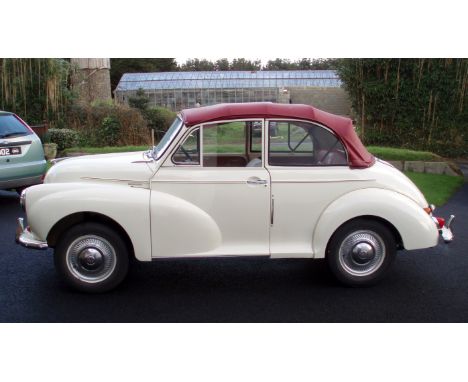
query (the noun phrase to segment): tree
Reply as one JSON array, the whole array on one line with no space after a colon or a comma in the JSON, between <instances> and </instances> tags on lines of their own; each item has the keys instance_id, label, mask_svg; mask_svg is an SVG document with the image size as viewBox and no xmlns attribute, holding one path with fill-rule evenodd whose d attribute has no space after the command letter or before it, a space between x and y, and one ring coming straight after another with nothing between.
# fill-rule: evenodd
<instances>
[{"instance_id":1,"label":"tree","mask_svg":"<svg viewBox=\"0 0 468 382\"><path fill-rule=\"evenodd\" d=\"M137 91L135 96L129 97L128 102L129 106L138 109L143 112L147 110L149 103L149 98L146 94L144 90L145 89L139 88Z\"/></svg>"},{"instance_id":2,"label":"tree","mask_svg":"<svg viewBox=\"0 0 468 382\"><path fill-rule=\"evenodd\" d=\"M335 59L317 59L303 58L292 62L288 59L280 58L276 58L276 59L268 61L263 70L318 70L335 69L336 67Z\"/></svg>"},{"instance_id":3,"label":"tree","mask_svg":"<svg viewBox=\"0 0 468 382\"><path fill-rule=\"evenodd\" d=\"M354 110L358 117L358 124L366 143L407 147L430 150L446 156L468 156L468 136L466 132L468 127L468 59L424 59L395 59L341 59L336 62L338 72L350 97Z\"/></svg>"},{"instance_id":4,"label":"tree","mask_svg":"<svg viewBox=\"0 0 468 382\"><path fill-rule=\"evenodd\" d=\"M198 59L188 59L185 63L180 66L180 70L185 71L212 71L216 69L215 63L211 62L206 59L200 59L196 58Z\"/></svg>"},{"instance_id":5,"label":"tree","mask_svg":"<svg viewBox=\"0 0 468 382\"><path fill-rule=\"evenodd\" d=\"M228 59L226 58L221 58L223 59L218 59L215 64L215 67L217 71L226 71L230 70L230 63Z\"/></svg>"},{"instance_id":6,"label":"tree","mask_svg":"<svg viewBox=\"0 0 468 382\"><path fill-rule=\"evenodd\" d=\"M303 58L295 62L295 64L299 70L325 70L336 69L336 59L330 59L324 58L326 59L319 58L317 59Z\"/></svg>"},{"instance_id":7,"label":"tree","mask_svg":"<svg viewBox=\"0 0 468 382\"><path fill-rule=\"evenodd\" d=\"M112 90L115 89L124 73L135 73L158 72L173 71L177 70L177 64L174 58L111 58L111 70L110 68Z\"/></svg>"},{"instance_id":8,"label":"tree","mask_svg":"<svg viewBox=\"0 0 468 382\"><path fill-rule=\"evenodd\" d=\"M292 70L296 68L295 64L293 63L288 59L276 58L276 59L268 61L264 69L267 70Z\"/></svg>"},{"instance_id":9,"label":"tree","mask_svg":"<svg viewBox=\"0 0 468 382\"><path fill-rule=\"evenodd\" d=\"M63 59L51 58L2 58L0 62L0 109L11 111L20 114L23 119L30 123L41 123L44 119L54 123L58 123L62 121L72 95L67 86L70 69L70 63Z\"/></svg>"},{"instance_id":10,"label":"tree","mask_svg":"<svg viewBox=\"0 0 468 382\"><path fill-rule=\"evenodd\" d=\"M253 60L255 61L244 59L246 58L237 58L232 60L232 62L230 66L230 70L247 70L254 71L261 70L261 61L259 60Z\"/></svg>"},{"instance_id":11,"label":"tree","mask_svg":"<svg viewBox=\"0 0 468 382\"><path fill-rule=\"evenodd\" d=\"M135 97L129 97L129 106L138 109L141 113L147 124L148 128L152 129L153 139L154 141L154 132L159 140L172 123L176 116L176 113L162 107L156 106L150 107L149 102L150 100L143 89L141 88L137 90Z\"/></svg>"}]
</instances>

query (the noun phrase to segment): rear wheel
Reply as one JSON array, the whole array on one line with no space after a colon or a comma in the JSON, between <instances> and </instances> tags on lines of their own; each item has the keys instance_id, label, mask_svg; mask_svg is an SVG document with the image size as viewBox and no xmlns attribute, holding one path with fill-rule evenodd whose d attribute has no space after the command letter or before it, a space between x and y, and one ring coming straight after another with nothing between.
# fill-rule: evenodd
<instances>
[{"instance_id":1,"label":"rear wheel","mask_svg":"<svg viewBox=\"0 0 468 382\"><path fill-rule=\"evenodd\" d=\"M330 242L327 253L327 258L330 269L339 281L347 285L354 286L365 286L374 284L382 279L396 256L396 242L393 233L385 225L378 221L363 219L357 219L344 225L337 230L333 236Z\"/></svg>"},{"instance_id":2,"label":"rear wheel","mask_svg":"<svg viewBox=\"0 0 468 382\"><path fill-rule=\"evenodd\" d=\"M126 276L128 269L128 251L125 243L115 231L104 225L97 223L83 223L73 227L62 235L57 244L54 255L56 269L65 282L73 288L84 292L97 293L109 291L117 286Z\"/></svg>"}]
</instances>

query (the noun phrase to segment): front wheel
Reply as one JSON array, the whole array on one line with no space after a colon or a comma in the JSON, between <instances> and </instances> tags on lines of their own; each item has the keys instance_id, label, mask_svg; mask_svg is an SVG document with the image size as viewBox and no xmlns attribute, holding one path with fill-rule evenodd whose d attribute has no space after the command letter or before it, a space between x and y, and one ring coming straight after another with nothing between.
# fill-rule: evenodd
<instances>
[{"instance_id":1,"label":"front wheel","mask_svg":"<svg viewBox=\"0 0 468 382\"><path fill-rule=\"evenodd\" d=\"M96 223L83 223L73 227L60 238L55 249L54 258L57 271L67 284L75 289L84 292L97 293L109 291L118 285L126 276L128 269L128 252L126 244L115 231L104 225Z\"/></svg>"},{"instance_id":2,"label":"front wheel","mask_svg":"<svg viewBox=\"0 0 468 382\"><path fill-rule=\"evenodd\" d=\"M354 286L366 286L374 284L382 279L396 256L396 242L393 233L383 224L377 221L362 219L357 219L344 225L337 230L333 236L328 247L327 256L328 264L332 272L340 282L347 285Z\"/></svg>"}]
</instances>

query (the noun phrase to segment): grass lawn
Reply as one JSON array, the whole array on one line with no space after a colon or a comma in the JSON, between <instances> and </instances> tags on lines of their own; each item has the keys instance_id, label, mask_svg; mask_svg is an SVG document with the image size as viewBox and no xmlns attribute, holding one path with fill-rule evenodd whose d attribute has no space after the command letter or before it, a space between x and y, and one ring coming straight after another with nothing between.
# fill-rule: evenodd
<instances>
[{"instance_id":1,"label":"grass lawn","mask_svg":"<svg viewBox=\"0 0 468 382\"><path fill-rule=\"evenodd\" d=\"M419 173L409 172L405 172L405 175L409 177L423 193L429 203L432 203L437 206L445 204L448 200L464 182L464 178L457 176L453 176L434 174Z\"/></svg>"},{"instance_id":2,"label":"grass lawn","mask_svg":"<svg viewBox=\"0 0 468 382\"><path fill-rule=\"evenodd\" d=\"M370 153L379 158L384 160L388 160L415 161L442 161L442 158L435 154L430 152L420 151L416 151L408 149L402 149L389 147L371 146L366 147Z\"/></svg>"}]
</instances>

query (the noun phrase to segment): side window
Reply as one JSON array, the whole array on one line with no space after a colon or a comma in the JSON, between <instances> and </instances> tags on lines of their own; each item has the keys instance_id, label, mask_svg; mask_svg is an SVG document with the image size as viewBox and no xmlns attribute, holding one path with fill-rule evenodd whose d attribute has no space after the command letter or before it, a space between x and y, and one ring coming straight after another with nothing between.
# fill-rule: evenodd
<instances>
[{"instance_id":1,"label":"side window","mask_svg":"<svg viewBox=\"0 0 468 382\"><path fill-rule=\"evenodd\" d=\"M312 123L293 121L269 121L269 149L268 156L269 164L273 166L330 166L347 165L347 159L345 150L341 142L333 133L322 127Z\"/></svg>"},{"instance_id":2,"label":"side window","mask_svg":"<svg viewBox=\"0 0 468 382\"><path fill-rule=\"evenodd\" d=\"M270 151L275 152L304 153L313 153L313 142L312 137L309 133L309 130L307 126L303 126L297 123L281 121L270 121L269 124L270 146Z\"/></svg>"},{"instance_id":3,"label":"side window","mask_svg":"<svg viewBox=\"0 0 468 382\"><path fill-rule=\"evenodd\" d=\"M262 126L262 122L250 121L232 121L232 122L208 124L203 126L203 167L255 167L262 166L261 156ZM251 143L257 149L250 157L247 151L247 138L249 131L256 136L256 141Z\"/></svg>"},{"instance_id":4,"label":"side window","mask_svg":"<svg viewBox=\"0 0 468 382\"><path fill-rule=\"evenodd\" d=\"M200 129L196 129L191 132L173 155L172 158L173 163L177 164L186 165L200 165Z\"/></svg>"},{"instance_id":5,"label":"side window","mask_svg":"<svg viewBox=\"0 0 468 382\"><path fill-rule=\"evenodd\" d=\"M253 121L248 123L248 125L250 133L250 152L254 153L256 152L261 153L262 149L262 122L258 121Z\"/></svg>"}]
</instances>

